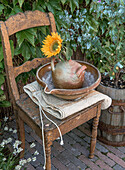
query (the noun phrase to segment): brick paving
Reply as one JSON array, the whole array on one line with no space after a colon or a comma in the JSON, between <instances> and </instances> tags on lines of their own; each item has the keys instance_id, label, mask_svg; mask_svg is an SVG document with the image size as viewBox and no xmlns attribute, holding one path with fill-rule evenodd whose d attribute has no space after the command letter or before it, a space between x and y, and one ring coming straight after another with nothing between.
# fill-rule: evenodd
<instances>
[{"instance_id":1,"label":"brick paving","mask_svg":"<svg viewBox=\"0 0 125 170\"><path fill-rule=\"evenodd\" d=\"M53 143L51 152L52 166L51 170L104 170L112 170L110 169L117 170L124 170L125 168L125 147L115 147L106 145L97 140L97 143L95 151L95 156L92 160L88 158L90 145L91 127L91 121L88 123L86 123L82 125L68 133L63 136L64 141L64 145L62 146L59 144L60 140L55 140ZM26 150L24 158L25 158L33 157L35 150L39 150L39 155L36 156L37 160L33 162L34 161L32 161L23 168L21 169L34 170L43 170L43 166L44 160L42 142L40 138L36 135L33 130L26 125L25 124L26 145ZM10 122L9 123L9 128L15 128L16 124L14 120ZM30 145L33 141L36 145L36 147L31 149ZM17 140L17 135L13 133L12 137ZM10 134L6 132L6 138Z\"/></svg>"}]
</instances>

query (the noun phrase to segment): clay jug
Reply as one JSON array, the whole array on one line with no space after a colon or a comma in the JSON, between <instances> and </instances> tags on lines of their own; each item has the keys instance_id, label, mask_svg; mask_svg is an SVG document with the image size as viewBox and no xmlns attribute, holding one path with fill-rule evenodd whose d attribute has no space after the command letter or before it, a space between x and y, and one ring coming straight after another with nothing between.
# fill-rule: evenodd
<instances>
[{"instance_id":1,"label":"clay jug","mask_svg":"<svg viewBox=\"0 0 125 170\"><path fill-rule=\"evenodd\" d=\"M73 60L66 61L62 61L58 62L55 66L55 58L52 58L51 63L52 74L52 78L54 85L56 88L65 89L74 89L81 88L83 84L84 79L85 69L88 67L84 66L83 66L77 62Z\"/></svg>"}]
</instances>

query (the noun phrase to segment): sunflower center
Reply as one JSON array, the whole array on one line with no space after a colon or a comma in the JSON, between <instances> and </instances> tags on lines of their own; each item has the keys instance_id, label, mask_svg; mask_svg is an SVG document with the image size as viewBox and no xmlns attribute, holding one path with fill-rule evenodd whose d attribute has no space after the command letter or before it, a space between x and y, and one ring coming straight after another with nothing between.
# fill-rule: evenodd
<instances>
[{"instance_id":1,"label":"sunflower center","mask_svg":"<svg viewBox=\"0 0 125 170\"><path fill-rule=\"evenodd\" d=\"M50 48L51 53L52 52L56 51L57 47L58 49L59 44L57 40L54 40L51 45Z\"/></svg>"}]
</instances>

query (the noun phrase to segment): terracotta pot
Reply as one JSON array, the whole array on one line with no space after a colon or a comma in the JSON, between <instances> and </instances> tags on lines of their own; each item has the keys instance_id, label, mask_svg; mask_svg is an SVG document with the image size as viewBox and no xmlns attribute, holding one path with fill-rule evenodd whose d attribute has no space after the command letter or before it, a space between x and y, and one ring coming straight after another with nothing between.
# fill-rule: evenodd
<instances>
[{"instance_id":1,"label":"terracotta pot","mask_svg":"<svg viewBox=\"0 0 125 170\"><path fill-rule=\"evenodd\" d=\"M88 67L84 66L83 66L77 62L73 60L66 61L62 61L58 62L55 66L55 58L52 58L51 62L52 74L52 78L54 85L56 88L65 89L74 89L81 88L83 84L84 79L85 69Z\"/></svg>"},{"instance_id":2,"label":"terracotta pot","mask_svg":"<svg viewBox=\"0 0 125 170\"><path fill-rule=\"evenodd\" d=\"M106 144L114 146L125 146L125 89L117 89L105 86L101 84L97 87L97 90L107 95L112 98L112 105L107 109L102 111L101 114L99 125L98 138L101 141Z\"/></svg>"}]
</instances>

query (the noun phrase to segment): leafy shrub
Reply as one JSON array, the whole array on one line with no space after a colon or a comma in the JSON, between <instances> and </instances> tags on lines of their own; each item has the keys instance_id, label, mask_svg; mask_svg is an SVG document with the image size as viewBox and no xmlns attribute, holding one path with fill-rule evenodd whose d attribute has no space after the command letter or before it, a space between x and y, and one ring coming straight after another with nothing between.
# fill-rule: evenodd
<instances>
[{"instance_id":1,"label":"leafy shrub","mask_svg":"<svg viewBox=\"0 0 125 170\"><path fill-rule=\"evenodd\" d=\"M118 80L121 78L125 80L125 73L123 69L124 69L125 65L125 57L124 53L125 45L125 36L124 32L125 14L125 9L123 0L112 0L98 1L98 2L93 0L90 6L90 11L98 22L98 31L94 38L92 42L92 47L88 53L88 57L93 59L95 64L97 65L101 72L105 75L110 77L110 80L114 79L117 88L118 84ZM122 73L123 77L120 77L120 73Z\"/></svg>"},{"instance_id":2,"label":"leafy shrub","mask_svg":"<svg viewBox=\"0 0 125 170\"><path fill-rule=\"evenodd\" d=\"M125 55L124 57L125 41L124 27L125 19L125 9L123 0L107 0L103 1L91 0L93 1L86 0L86 4L88 6L84 9L81 5L79 9L80 10L75 10L73 14L65 10L63 14L59 16L62 21L62 27L60 30L60 32L62 36L65 41L65 43L69 44L69 45L75 52L78 47L81 49L82 53L85 53L89 61L90 61L100 69L101 73L104 73L105 76L109 75L111 81L113 79L115 80L116 88L118 84L118 80L121 78L125 80L125 76L123 68L124 68L125 64ZM120 77L121 75L122 72L122 77Z\"/></svg>"},{"instance_id":3,"label":"leafy shrub","mask_svg":"<svg viewBox=\"0 0 125 170\"><path fill-rule=\"evenodd\" d=\"M81 8L80 10L76 10L74 14L70 14L66 9L64 12L64 14L59 16L60 20L62 20L62 27L60 31L61 35L67 45L68 43L75 52L78 48L80 48L82 52L83 53L90 49L92 45L91 43L93 39L97 33L98 29L98 22L94 19L92 14L89 14L89 10L85 8Z\"/></svg>"}]
</instances>

